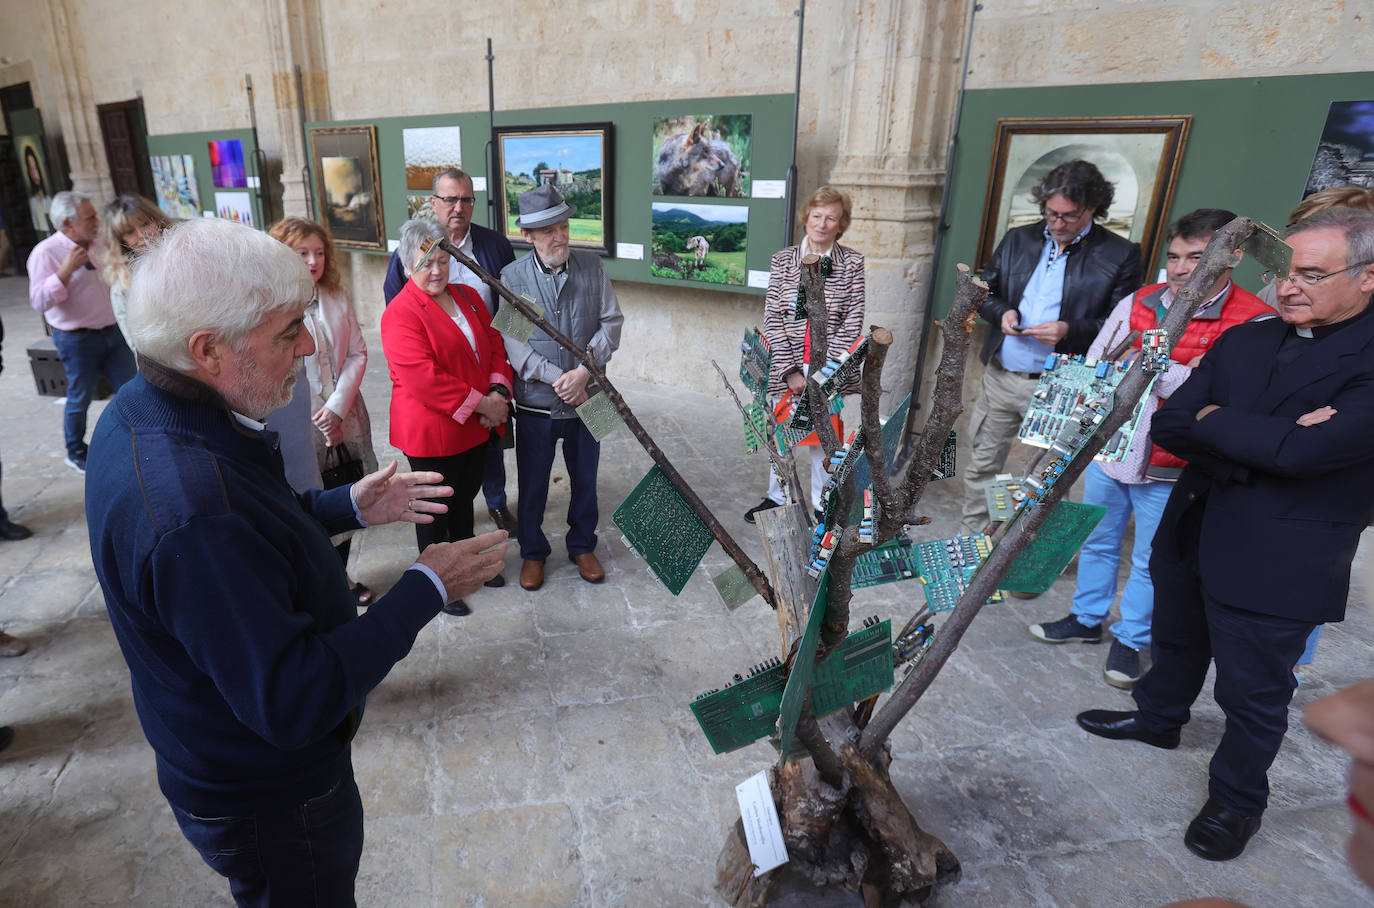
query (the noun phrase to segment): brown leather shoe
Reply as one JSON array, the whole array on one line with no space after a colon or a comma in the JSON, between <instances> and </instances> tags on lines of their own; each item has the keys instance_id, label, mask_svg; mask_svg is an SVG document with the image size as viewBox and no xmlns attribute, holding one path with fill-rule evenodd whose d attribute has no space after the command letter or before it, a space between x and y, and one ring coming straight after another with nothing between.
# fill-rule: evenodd
<instances>
[{"instance_id":1,"label":"brown leather shoe","mask_svg":"<svg viewBox=\"0 0 1374 908\"><path fill-rule=\"evenodd\" d=\"M16 657L24 654L29 649L29 645L27 641L11 636L0 630L0 657Z\"/></svg>"},{"instance_id":2,"label":"brown leather shoe","mask_svg":"<svg viewBox=\"0 0 1374 908\"><path fill-rule=\"evenodd\" d=\"M544 581L544 570L545 564L543 560L527 560L523 561L519 576L520 586L526 590L533 591L541 587Z\"/></svg>"},{"instance_id":3,"label":"brown leather shoe","mask_svg":"<svg viewBox=\"0 0 1374 908\"><path fill-rule=\"evenodd\" d=\"M599 561L594 554L589 552L577 556L569 555L569 559L576 564L580 577L590 583L602 583L605 578L605 572Z\"/></svg>"}]
</instances>

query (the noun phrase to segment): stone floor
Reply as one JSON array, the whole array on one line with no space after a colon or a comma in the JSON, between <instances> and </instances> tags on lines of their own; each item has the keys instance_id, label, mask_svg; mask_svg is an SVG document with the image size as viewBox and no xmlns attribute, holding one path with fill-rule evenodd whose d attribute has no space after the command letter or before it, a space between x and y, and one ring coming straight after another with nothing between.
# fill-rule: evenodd
<instances>
[{"instance_id":1,"label":"stone floor","mask_svg":"<svg viewBox=\"0 0 1374 908\"><path fill-rule=\"evenodd\" d=\"M715 905L714 864L726 828L737 816L733 786L769 764L774 754L763 742L725 756L714 756L686 707L693 696L777 651L776 624L758 599L730 614L707 579L727 563L715 546L680 597L672 597L622 543L609 515L651 464L623 429L604 444L601 490L605 585L585 585L570 564L553 558L547 585L533 595L512 584L473 596L471 618L438 617L370 699L353 757L367 812L367 843L356 891L362 905L588 906ZM1374 627L1361 590L1345 624L1329 628L1297 695L1289 736L1271 773L1274 794L1263 828L1241 860L1217 866L1192 857L1181 844L1182 829L1205 797L1206 766L1224 720L1205 695L1175 752L1092 738L1075 728L1073 714L1089 707L1129 708L1130 700L1100 680L1106 646L1046 647L1028 638L1025 625L1066 613L1073 568L1047 596L986 609L927 696L894 736L893 775L924 827L943 837L963 862L964 878L928 902L937 906L1155 906L1186 897L1224 895L1254 906L1354 906L1373 900L1346 867L1345 757L1308 734L1297 717L1311 700L1370 674ZM24 657L0 660L0 722L14 726L16 742L0 756L0 903L25 906L230 904L227 888L183 841L155 784L153 760L132 709L127 678L88 559L81 477L63 465L58 401L36 395L23 351L43 333L19 278L0 279L0 312L9 330L1 385L5 504L35 535L27 541L0 543L0 623L34 645ZM748 551L761 549L741 512L759 498L764 466L740 453L738 418L723 400L627 383L622 389L654 437ZM356 545L355 576L383 591L413 558L413 534L403 526L373 529ZM904 617L922 600L913 583L860 591L854 614ZM364 387L384 461L388 381L374 327L367 332L373 355ZM927 501L936 534L954 529L956 480L935 485ZM560 531L567 476L557 476L545 527ZM506 576L514 581L519 555L511 550Z\"/></svg>"}]
</instances>

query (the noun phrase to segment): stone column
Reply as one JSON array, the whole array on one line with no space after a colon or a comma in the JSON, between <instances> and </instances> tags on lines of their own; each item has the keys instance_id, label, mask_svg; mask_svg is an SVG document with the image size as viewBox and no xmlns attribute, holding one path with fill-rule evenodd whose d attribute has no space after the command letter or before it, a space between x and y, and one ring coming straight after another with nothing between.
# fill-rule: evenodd
<instances>
[{"instance_id":1,"label":"stone column","mask_svg":"<svg viewBox=\"0 0 1374 908\"><path fill-rule=\"evenodd\" d=\"M272 44L273 96L281 141L281 176L283 211L286 216L315 217L306 202L306 171L308 152L302 136L301 123L328 119L330 109L325 49L318 0L265 0L267 34ZM302 69L305 110L300 111L296 87L295 68L298 64Z\"/></svg>"},{"instance_id":2,"label":"stone column","mask_svg":"<svg viewBox=\"0 0 1374 908\"><path fill-rule=\"evenodd\" d=\"M114 195L96 109L96 102L84 64L83 40L73 31L70 0L49 0L39 6L47 48L52 65L58 120L71 169L70 176L74 190L92 197L98 208Z\"/></svg>"},{"instance_id":3,"label":"stone column","mask_svg":"<svg viewBox=\"0 0 1374 908\"><path fill-rule=\"evenodd\" d=\"M884 369L884 411L890 411L910 390L917 354L916 347L930 280L933 245L972 0L895 0L886 4L860 4L855 58L850 71L838 160L829 181L851 193L855 216L842 242L864 252L866 259L866 323L887 326L896 336Z\"/></svg>"}]
</instances>

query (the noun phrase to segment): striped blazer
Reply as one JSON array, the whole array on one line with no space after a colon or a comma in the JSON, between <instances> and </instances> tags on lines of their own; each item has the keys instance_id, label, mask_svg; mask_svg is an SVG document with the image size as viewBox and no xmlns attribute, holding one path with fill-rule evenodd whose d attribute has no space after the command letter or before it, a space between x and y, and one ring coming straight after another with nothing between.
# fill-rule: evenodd
<instances>
[{"instance_id":1,"label":"striped blazer","mask_svg":"<svg viewBox=\"0 0 1374 908\"><path fill-rule=\"evenodd\" d=\"M769 393L780 395L787 390L782 374L805 364L807 320L795 318L796 299L800 283L801 248L795 244L775 253L771 260L769 282L765 298L764 337L773 352ZM865 299L864 256L856 250L836 243L831 250L831 271L824 284L827 307L827 340L832 356L847 348L859 338L863 330ZM841 390L846 394L859 393L860 379L857 373Z\"/></svg>"}]
</instances>

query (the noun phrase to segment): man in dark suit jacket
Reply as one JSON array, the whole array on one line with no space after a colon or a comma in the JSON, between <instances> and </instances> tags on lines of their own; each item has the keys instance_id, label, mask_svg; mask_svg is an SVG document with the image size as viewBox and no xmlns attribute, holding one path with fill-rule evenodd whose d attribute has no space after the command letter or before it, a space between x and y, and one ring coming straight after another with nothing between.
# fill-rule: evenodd
<instances>
[{"instance_id":1,"label":"man in dark suit jacket","mask_svg":"<svg viewBox=\"0 0 1374 908\"><path fill-rule=\"evenodd\" d=\"M452 243L473 258L491 275L498 276L503 268L515 260L513 248L503 233L471 223L475 202L474 186L470 176L458 168L447 168L435 176L430 203L436 217L445 228ZM504 453L500 445L493 442L488 450L484 464L483 493L490 517L497 528L515 534L516 521L507 504ZM500 299L478 276L455 259L450 259L450 283L469 285L481 296L490 314L494 316L499 307ZM397 253L392 252L384 285L384 297L388 305L408 280Z\"/></svg>"},{"instance_id":2,"label":"man in dark suit jacket","mask_svg":"<svg viewBox=\"0 0 1374 908\"><path fill-rule=\"evenodd\" d=\"M1374 215L1332 208L1289 228L1293 272L1278 280L1278 319L1240 325L1227 332L1153 418L1153 441L1190 462L1172 492L1153 542L1151 572L1155 588L1152 669L1134 686L1135 712L1087 711L1077 717L1082 728L1106 738L1139 740L1163 748L1175 748L1211 662L1216 661L1215 696L1228 721L1210 767L1209 798L1184 835L1187 847L1202 858L1224 861L1238 856L1258 827L1268 798L1267 772L1287 730L1287 708L1296 684L1291 670L1316 624L1344 619L1350 568L1361 532L1374 514Z\"/></svg>"},{"instance_id":3,"label":"man in dark suit jacket","mask_svg":"<svg viewBox=\"0 0 1374 908\"><path fill-rule=\"evenodd\" d=\"M1095 223L1106 218L1115 190L1093 163L1071 160L1052 169L1031 192L1045 219L1007 231L982 274L990 292L979 313L992 326L980 357L987 366L970 418L971 450L966 472L962 523L971 531L981 531L989 521L984 487L1003 467L1046 358L1051 353L1084 354L1115 304L1142 286L1140 247Z\"/></svg>"}]
</instances>

